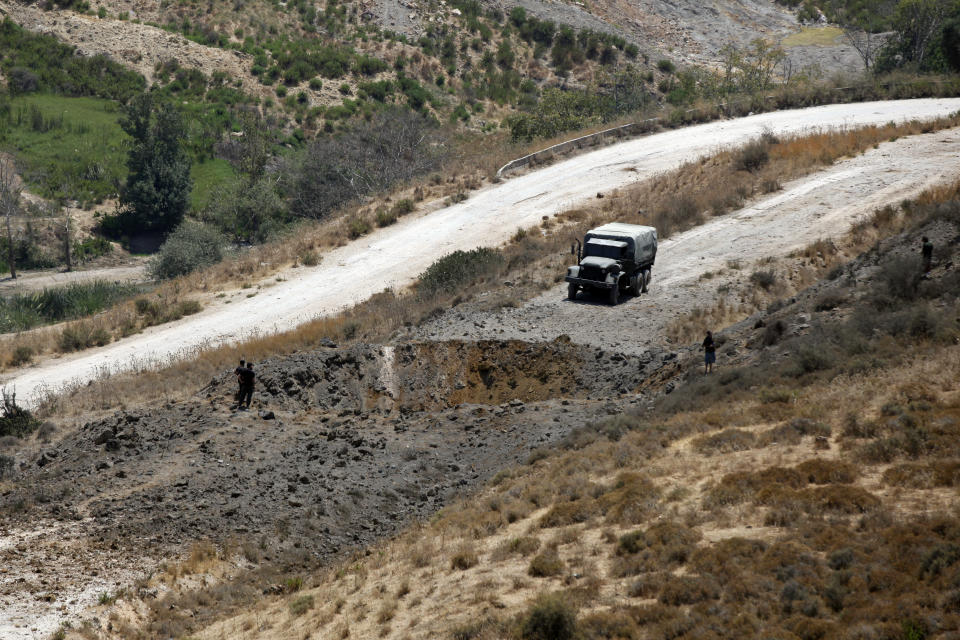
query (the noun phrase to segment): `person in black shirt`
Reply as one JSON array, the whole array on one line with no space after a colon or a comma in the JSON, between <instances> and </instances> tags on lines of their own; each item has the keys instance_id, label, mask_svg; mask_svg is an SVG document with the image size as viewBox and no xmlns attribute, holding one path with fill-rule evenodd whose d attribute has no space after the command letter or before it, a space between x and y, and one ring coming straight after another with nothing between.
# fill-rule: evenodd
<instances>
[{"instance_id":1,"label":"person in black shirt","mask_svg":"<svg viewBox=\"0 0 960 640\"><path fill-rule=\"evenodd\" d=\"M932 266L933 246L931 241L925 235L922 239L922 245L921 250L923 270L924 276L930 272Z\"/></svg>"},{"instance_id":2,"label":"person in black shirt","mask_svg":"<svg viewBox=\"0 0 960 640\"><path fill-rule=\"evenodd\" d=\"M243 386L242 382L241 373L244 368L245 370L245 364L246 364L244 359L240 359L238 367L234 371L237 381L238 385L238 389L235 395L236 400L239 403Z\"/></svg>"},{"instance_id":3,"label":"person in black shirt","mask_svg":"<svg viewBox=\"0 0 960 640\"><path fill-rule=\"evenodd\" d=\"M244 408L244 401L246 404L246 408L249 409L255 382L255 375L253 369L253 363L247 363L247 366L241 370L240 377L240 391L239 408Z\"/></svg>"},{"instance_id":4,"label":"person in black shirt","mask_svg":"<svg viewBox=\"0 0 960 640\"><path fill-rule=\"evenodd\" d=\"M716 361L714 340L711 331L707 331L705 339L703 340L702 347L705 353L704 361L705 363L705 374L712 372L713 365Z\"/></svg>"}]
</instances>

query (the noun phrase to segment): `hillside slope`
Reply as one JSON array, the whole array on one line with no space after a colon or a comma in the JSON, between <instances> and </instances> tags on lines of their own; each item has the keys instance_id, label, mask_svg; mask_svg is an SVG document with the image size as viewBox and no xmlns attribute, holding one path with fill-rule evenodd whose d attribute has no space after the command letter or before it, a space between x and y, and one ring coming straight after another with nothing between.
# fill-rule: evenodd
<instances>
[{"instance_id":1,"label":"hillside slope","mask_svg":"<svg viewBox=\"0 0 960 640\"><path fill-rule=\"evenodd\" d=\"M479 191L467 201L399 222L333 251L316 267L301 267L260 283L262 288L255 297L240 289L230 300L213 301L204 311L173 324L155 327L103 347L49 361L2 379L5 385L15 389L23 402L36 403L43 393L81 383L110 372L149 367L194 353L196 349L222 342L235 342L256 333L267 334L287 330L318 316L331 314L387 288L405 287L436 259L457 249L469 250L479 246L495 246L509 239L518 229L538 224L543 218L575 207L600 193L631 184L699 157L723 145L742 143L770 128L779 133L797 132L813 127L881 124L891 120L946 115L960 107L960 99L946 99L843 105L771 113L663 133L604 148Z\"/></svg>"}]
</instances>

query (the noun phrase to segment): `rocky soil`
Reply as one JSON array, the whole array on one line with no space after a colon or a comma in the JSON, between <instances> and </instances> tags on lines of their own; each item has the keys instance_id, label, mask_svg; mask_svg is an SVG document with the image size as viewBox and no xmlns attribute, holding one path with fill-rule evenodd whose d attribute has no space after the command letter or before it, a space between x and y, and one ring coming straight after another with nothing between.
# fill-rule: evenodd
<instances>
[{"instance_id":1,"label":"rocky soil","mask_svg":"<svg viewBox=\"0 0 960 640\"><path fill-rule=\"evenodd\" d=\"M258 364L259 384L251 411L237 410L233 398L236 383L231 372L225 372L186 403L126 411L79 426L57 442L10 449L16 469L0 490L0 557L10 561L17 580L0 580L0 601L15 623L10 637L30 637L29 619L64 620L95 603L99 593L117 588L99 581L111 564L148 569L164 557L181 552L183 542L240 540L261 550L265 563L295 556L310 564L371 542L436 511L454 497L479 485L505 466L524 461L537 448L555 443L601 415L645 408L651 382L677 358L659 348L631 356L578 345L560 337L551 343L499 342L408 343L393 345L330 346ZM29 542L41 522L64 543L48 546ZM60 567L49 581L29 568L46 564ZM120 576L129 581L138 574L133 570Z\"/></svg>"}]
</instances>

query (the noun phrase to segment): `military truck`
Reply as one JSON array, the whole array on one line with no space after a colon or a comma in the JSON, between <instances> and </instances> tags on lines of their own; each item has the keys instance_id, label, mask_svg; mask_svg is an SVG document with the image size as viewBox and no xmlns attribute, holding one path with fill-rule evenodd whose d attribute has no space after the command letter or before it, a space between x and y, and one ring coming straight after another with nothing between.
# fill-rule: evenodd
<instances>
[{"instance_id":1,"label":"military truck","mask_svg":"<svg viewBox=\"0 0 960 640\"><path fill-rule=\"evenodd\" d=\"M609 223L586 232L582 245L578 240L571 248L571 252L577 256L578 265L568 267L566 279L568 283L568 299L575 300L580 289L590 292L601 292L608 296L610 304L617 305L621 292L628 292L635 296L647 291L658 245L657 232L653 227L621 223Z\"/></svg>"}]
</instances>

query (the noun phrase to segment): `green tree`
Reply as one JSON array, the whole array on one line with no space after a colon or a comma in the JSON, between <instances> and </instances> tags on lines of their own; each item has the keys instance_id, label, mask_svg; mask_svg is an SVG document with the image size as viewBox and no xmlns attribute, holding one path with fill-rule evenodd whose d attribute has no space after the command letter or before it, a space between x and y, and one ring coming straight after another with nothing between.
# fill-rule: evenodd
<instances>
[{"instance_id":1,"label":"green tree","mask_svg":"<svg viewBox=\"0 0 960 640\"><path fill-rule=\"evenodd\" d=\"M754 92L766 90L772 86L776 69L785 60L786 54L782 47L762 39L754 39L748 48L742 49L734 45L728 45L721 50L721 54L723 61L723 81L726 91L731 92L745 91Z\"/></svg>"},{"instance_id":2,"label":"green tree","mask_svg":"<svg viewBox=\"0 0 960 640\"><path fill-rule=\"evenodd\" d=\"M192 184L190 175L191 161L184 149L185 125L182 115L172 104L156 99L152 94L146 93L134 97L127 106L125 116L119 124L132 139L127 162L128 176L120 195L120 202L123 210L120 216L120 227L124 232L153 231L168 232L179 225L187 211Z\"/></svg>"},{"instance_id":3,"label":"green tree","mask_svg":"<svg viewBox=\"0 0 960 640\"><path fill-rule=\"evenodd\" d=\"M893 21L895 31L899 46L899 53L903 56L904 62L912 63L918 67L922 67L925 59L935 45L950 9L956 5L955 0L901 0L897 6Z\"/></svg>"}]
</instances>

